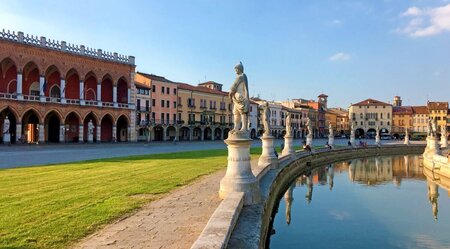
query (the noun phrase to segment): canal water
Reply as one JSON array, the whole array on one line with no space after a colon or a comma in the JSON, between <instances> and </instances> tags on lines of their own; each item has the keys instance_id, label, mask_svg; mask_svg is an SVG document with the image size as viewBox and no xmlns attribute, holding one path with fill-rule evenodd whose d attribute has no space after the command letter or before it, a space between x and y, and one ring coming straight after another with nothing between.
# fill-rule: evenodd
<instances>
[{"instance_id":1,"label":"canal water","mask_svg":"<svg viewBox=\"0 0 450 249\"><path fill-rule=\"evenodd\" d=\"M273 223L272 233L267 243L271 249L308 248L422 248L450 248L450 195L449 190L450 180L439 176L422 167L422 159L417 155L378 157L345 161L318 168L297 177L281 199Z\"/></svg>"}]
</instances>

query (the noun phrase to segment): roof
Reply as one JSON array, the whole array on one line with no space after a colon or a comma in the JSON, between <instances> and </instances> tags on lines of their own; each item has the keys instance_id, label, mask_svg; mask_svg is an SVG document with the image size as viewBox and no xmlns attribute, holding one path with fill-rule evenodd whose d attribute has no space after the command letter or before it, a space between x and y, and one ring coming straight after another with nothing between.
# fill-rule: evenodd
<instances>
[{"instance_id":1,"label":"roof","mask_svg":"<svg viewBox=\"0 0 450 249\"><path fill-rule=\"evenodd\" d=\"M448 110L448 102L428 102L427 105L428 109L431 110Z\"/></svg>"},{"instance_id":2,"label":"roof","mask_svg":"<svg viewBox=\"0 0 450 249\"><path fill-rule=\"evenodd\" d=\"M197 84L200 86L205 85L210 85L210 84L223 86L224 85L213 81L208 81L206 82Z\"/></svg>"},{"instance_id":3,"label":"roof","mask_svg":"<svg viewBox=\"0 0 450 249\"><path fill-rule=\"evenodd\" d=\"M145 84L135 81L135 83L136 87L142 89L146 89L150 90L151 88L151 87Z\"/></svg>"},{"instance_id":4,"label":"roof","mask_svg":"<svg viewBox=\"0 0 450 249\"><path fill-rule=\"evenodd\" d=\"M413 114L413 108L410 106L394 106L392 111L393 113L391 114L395 115L412 114Z\"/></svg>"},{"instance_id":5,"label":"roof","mask_svg":"<svg viewBox=\"0 0 450 249\"><path fill-rule=\"evenodd\" d=\"M177 83L178 85L178 89L182 89L192 91L196 91L206 93L224 95L228 95L228 92L225 92L216 90L201 86L195 86L184 83Z\"/></svg>"},{"instance_id":6,"label":"roof","mask_svg":"<svg viewBox=\"0 0 450 249\"><path fill-rule=\"evenodd\" d=\"M155 75L153 74L149 74L140 72L136 72L139 74L149 79L162 82L174 83L176 82L173 82L167 79L162 76Z\"/></svg>"},{"instance_id":7,"label":"roof","mask_svg":"<svg viewBox=\"0 0 450 249\"><path fill-rule=\"evenodd\" d=\"M370 98L365 100L352 105L353 106L391 106L393 105L383 102L373 99Z\"/></svg>"},{"instance_id":8,"label":"roof","mask_svg":"<svg viewBox=\"0 0 450 249\"><path fill-rule=\"evenodd\" d=\"M428 107L426 106L412 106L412 107L414 114L429 114Z\"/></svg>"}]
</instances>

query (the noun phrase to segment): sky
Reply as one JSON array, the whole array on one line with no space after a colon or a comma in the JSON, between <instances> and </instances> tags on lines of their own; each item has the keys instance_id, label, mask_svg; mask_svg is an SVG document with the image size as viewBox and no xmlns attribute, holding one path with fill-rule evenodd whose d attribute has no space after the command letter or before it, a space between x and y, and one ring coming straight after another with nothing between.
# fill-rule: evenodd
<instances>
[{"instance_id":1,"label":"sky","mask_svg":"<svg viewBox=\"0 0 450 249\"><path fill-rule=\"evenodd\" d=\"M217 0L123 1L116 0L42 1L31 0L23 1L0 0L0 29L12 30L96 48L136 57L137 71L164 76L173 81L194 84L211 80L223 84L225 91L229 89L235 78L234 66L242 60L249 83L250 95L269 100L284 100L297 98L314 99L321 93L327 93L329 106L346 108L351 104L370 98L392 103L394 95L401 95L404 105L425 105L427 101L449 101L450 85L450 0L369 0L365 1L345 0L298 1L232 0L221 1Z\"/></svg>"}]
</instances>

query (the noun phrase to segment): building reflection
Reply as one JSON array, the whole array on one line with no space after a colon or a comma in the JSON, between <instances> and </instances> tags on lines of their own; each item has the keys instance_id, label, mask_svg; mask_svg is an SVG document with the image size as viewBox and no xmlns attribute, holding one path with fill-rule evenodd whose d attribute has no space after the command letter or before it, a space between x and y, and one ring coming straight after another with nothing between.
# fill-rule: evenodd
<instances>
[{"instance_id":1,"label":"building reflection","mask_svg":"<svg viewBox=\"0 0 450 249\"><path fill-rule=\"evenodd\" d=\"M287 191L285 192L284 196L286 211L285 209L286 223L289 225L291 221L291 211L293 199L293 191L295 187L295 183L292 183L289 187Z\"/></svg>"},{"instance_id":2,"label":"building reflection","mask_svg":"<svg viewBox=\"0 0 450 249\"><path fill-rule=\"evenodd\" d=\"M432 214L435 220L439 219L438 218L438 199L440 195L439 194L439 187L448 192L447 193L448 197L450 197L450 178L448 178L442 175L440 175L438 170L434 171L434 172L427 168L426 169L425 167L423 172L425 177L426 177L428 193L428 199L431 205Z\"/></svg>"}]
</instances>

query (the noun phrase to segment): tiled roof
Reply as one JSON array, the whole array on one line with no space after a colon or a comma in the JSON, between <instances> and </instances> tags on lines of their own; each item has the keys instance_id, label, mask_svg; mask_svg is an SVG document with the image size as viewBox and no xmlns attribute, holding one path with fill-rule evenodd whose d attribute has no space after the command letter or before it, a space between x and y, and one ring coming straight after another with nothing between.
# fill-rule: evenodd
<instances>
[{"instance_id":1,"label":"tiled roof","mask_svg":"<svg viewBox=\"0 0 450 249\"><path fill-rule=\"evenodd\" d=\"M167 79L162 76L155 75L153 74L149 74L140 72L136 72L139 74L149 79L158 81L162 82L175 83Z\"/></svg>"},{"instance_id":2,"label":"tiled roof","mask_svg":"<svg viewBox=\"0 0 450 249\"><path fill-rule=\"evenodd\" d=\"M448 102L428 102L427 105L428 109L431 110L448 110Z\"/></svg>"},{"instance_id":3,"label":"tiled roof","mask_svg":"<svg viewBox=\"0 0 450 249\"><path fill-rule=\"evenodd\" d=\"M196 91L206 93L224 95L228 95L228 92L225 92L212 89L206 87L198 86L194 86L184 83L177 83L178 85L178 89L182 89L192 91Z\"/></svg>"},{"instance_id":4,"label":"tiled roof","mask_svg":"<svg viewBox=\"0 0 450 249\"><path fill-rule=\"evenodd\" d=\"M413 114L413 110L411 106L394 106L392 111L393 113L393 115L398 115L409 114Z\"/></svg>"},{"instance_id":5,"label":"tiled roof","mask_svg":"<svg viewBox=\"0 0 450 249\"><path fill-rule=\"evenodd\" d=\"M352 105L354 106L391 106L393 105L383 102L373 99L370 98L363 101L359 102L355 104Z\"/></svg>"},{"instance_id":6,"label":"tiled roof","mask_svg":"<svg viewBox=\"0 0 450 249\"><path fill-rule=\"evenodd\" d=\"M412 107L414 114L429 114L428 107L426 106L412 106Z\"/></svg>"},{"instance_id":7,"label":"tiled roof","mask_svg":"<svg viewBox=\"0 0 450 249\"><path fill-rule=\"evenodd\" d=\"M145 84L135 81L135 83L136 87L142 89L146 89L150 90L151 88L151 87Z\"/></svg>"},{"instance_id":8,"label":"tiled roof","mask_svg":"<svg viewBox=\"0 0 450 249\"><path fill-rule=\"evenodd\" d=\"M200 83L197 85L207 85L211 84L218 85L222 86L222 84L212 81L208 81L206 82Z\"/></svg>"}]
</instances>

